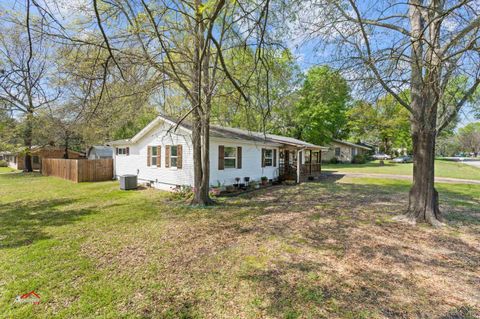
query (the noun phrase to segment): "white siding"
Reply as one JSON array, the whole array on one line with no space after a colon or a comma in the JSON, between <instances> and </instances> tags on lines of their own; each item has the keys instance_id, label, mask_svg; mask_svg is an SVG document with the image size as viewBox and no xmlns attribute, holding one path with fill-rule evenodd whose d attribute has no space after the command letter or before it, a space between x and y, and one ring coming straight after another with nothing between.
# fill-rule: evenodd
<instances>
[{"instance_id":1,"label":"white siding","mask_svg":"<svg viewBox=\"0 0 480 319\"><path fill-rule=\"evenodd\" d=\"M364 154L366 151L360 148L339 143L335 142L332 142L327 152L322 152L322 160L323 162L327 162L334 157L336 157L338 161L345 162L350 162L353 160L354 154ZM340 148L340 156L335 156L335 148Z\"/></svg>"},{"instance_id":2,"label":"white siding","mask_svg":"<svg viewBox=\"0 0 480 319\"><path fill-rule=\"evenodd\" d=\"M129 147L129 155L114 155L114 173L116 177L128 174L138 175L139 183L151 182L153 186L160 189L169 190L177 186L186 185L193 186L194 175L193 164L193 156L191 138L188 132L178 130L176 134L167 133L169 125L161 124L154 128L136 143L129 145L116 145L116 147ZM279 151L277 146L272 144L268 145L251 142L244 140L211 138L210 145L210 185L216 185L220 183L226 185L231 185L235 183L235 177L240 177L242 182L244 177L250 177L251 181L259 181L262 176L266 176L270 179L278 178ZM218 171L218 145L237 147L242 147L242 168L227 168ZM165 167L165 145L179 145L182 144L182 169ZM277 149L276 167L261 167L261 148ZM161 145L161 167L147 166L147 158L148 146L157 146Z\"/></svg>"},{"instance_id":3,"label":"white siding","mask_svg":"<svg viewBox=\"0 0 480 319\"><path fill-rule=\"evenodd\" d=\"M167 133L169 126L164 125L160 125L149 132L138 142L132 145L124 145L129 147L129 155L114 155L114 161L115 173L116 177L127 174L131 174L138 175L139 183L151 182L154 187L161 189L170 190L177 186L193 184L193 156L190 135L177 130L177 134ZM165 168L166 145L182 145L182 169L171 168ZM153 166L147 166L147 160L148 146L161 146L161 167Z\"/></svg>"},{"instance_id":4,"label":"white siding","mask_svg":"<svg viewBox=\"0 0 480 319\"><path fill-rule=\"evenodd\" d=\"M6 155L5 160L6 162L7 160L7 164L10 168L17 169L18 169L18 156L12 155Z\"/></svg>"},{"instance_id":5,"label":"white siding","mask_svg":"<svg viewBox=\"0 0 480 319\"><path fill-rule=\"evenodd\" d=\"M218 183L226 185L231 185L235 183L235 177L240 177L242 183L244 177L250 177L251 182L254 180L259 181L262 176L266 176L270 179L276 179L278 176L278 172L279 154L278 147L241 140L212 138L210 144L210 164L211 162L210 181L210 185L217 185ZM219 145L223 145L226 147L242 147L242 168L226 168L222 170L218 170ZM261 167L261 148L274 149L278 150L277 151L276 167Z\"/></svg>"}]
</instances>

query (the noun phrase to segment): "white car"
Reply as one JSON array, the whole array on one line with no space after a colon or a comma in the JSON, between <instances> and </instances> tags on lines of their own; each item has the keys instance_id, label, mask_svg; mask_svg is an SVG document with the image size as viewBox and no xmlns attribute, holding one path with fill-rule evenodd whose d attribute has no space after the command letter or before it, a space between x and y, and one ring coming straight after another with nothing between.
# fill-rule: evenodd
<instances>
[{"instance_id":1,"label":"white car","mask_svg":"<svg viewBox=\"0 0 480 319\"><path fill-rule=\"evenodd\" d=\"M391 156L386 154L381 153L373 155L373 158L376 160L387 160L391 159Z\"/></svg>"}]
</instances>

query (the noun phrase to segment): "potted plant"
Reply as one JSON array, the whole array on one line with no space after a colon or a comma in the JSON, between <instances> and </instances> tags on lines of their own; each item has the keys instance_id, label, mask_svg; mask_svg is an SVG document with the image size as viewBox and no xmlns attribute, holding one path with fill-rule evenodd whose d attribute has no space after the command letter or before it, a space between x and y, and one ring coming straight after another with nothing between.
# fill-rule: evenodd
<instances>
[{"instance_id":1,"label":"potted plant","mask_svg":"<svg viewBox=\"0 0 480 319\"><path fill-rule=\"evenodd\" d=\"M261 179L262 185L264 185L264 186L268 184L268 177L264 176L262 176Z\"/></svg>"}]
</instances>

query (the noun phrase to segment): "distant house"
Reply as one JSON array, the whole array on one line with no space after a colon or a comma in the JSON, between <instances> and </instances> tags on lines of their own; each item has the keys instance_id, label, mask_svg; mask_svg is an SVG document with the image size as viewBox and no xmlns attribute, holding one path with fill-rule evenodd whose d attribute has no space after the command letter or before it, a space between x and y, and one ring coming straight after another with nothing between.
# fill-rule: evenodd
<instances>
[{"instance_id":1,"label":"distant house","mask_svg":"<svg viewBox=\"0 0 480 319\"><path fill-rule=\"evenodd\" d=\"M113 151L112 147L108 146L91 146L87 151L87 158L90 159L100 159L113 158Z\"/></svg>"},{"instance_id":2,"label":"distant house","mask_svg":"<svg viewBox=\"0 0 480 319\"><path fill-rule=\"evenodd\" d=\"M43 158L64 158L65 150L64 148L52 146L33 146L31 152L32 169L37 170L41 168L41 162ZM25 162L24 164L25 155L20 151L15 152L4 152L4 160L7 161L9 167L16 169L21 170L25 169ZM68 157L73 159L76 158L83 158L86 156L82 153L71 150L68 150Z\"/></svg>"},{"instance_id":3,"label":"distant house","mask_svg":"<svg viewBox=\"0 0 480 319\"><path fill-rule=\"evenodd\" d=\"M264 176L271 180L282 179L290 179L299 182L319 176L321 171L321 151L327 151L327 148L292 138L233 128L212 125L210 131L210 186L219 184L231 185L236 183L236 177L242 182L247 178L258 181ZM175 131L176 120L163 116L159 116L133 137L129 139L110 142L109 144L115 148L114 157L114 174L117 178L122 175L131 174L137 175L138 180L160 189L170 190L185 185L193 186L194 170L193 155L190 124L182 122Z\"/></svg>"},{"instance_id":4,"label":"distant house","mask_svg":"<svg viewBox=\"0 0 480 319\"><path fill-rule=\"evenodd\" d=\"M329 162L332 158L336 158L340 162L348 163L352 161L354 157L358 154L366 154L372 151L372 148L362 145L344 141L335 139L334 138L328 148L328 151L324 153L322 161Z\"/></svg>"}]
</instances>

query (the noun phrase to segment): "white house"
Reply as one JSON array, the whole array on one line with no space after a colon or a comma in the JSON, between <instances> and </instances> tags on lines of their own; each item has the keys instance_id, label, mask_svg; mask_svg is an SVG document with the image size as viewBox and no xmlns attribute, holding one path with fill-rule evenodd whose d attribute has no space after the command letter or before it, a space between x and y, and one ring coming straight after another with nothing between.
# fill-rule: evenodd
<instances>
[{"instance_id":1,"label":"white house","mask_svg":"<svg viewBox=\"0 0 480 319\"><path fill-rule=\"evenodd\" d=\"M240 178L243 183L245 177L258 181L265 175L269 180L286 179L293 179L298 182L311 178L318 177L321 171L321 150L327 151L328 148L315 145L292 138L212 125L210 132L210 185L231 185L236 183L236 178ZM137 175L139 182L147 183L156 188L169 190L185 185L193 186L194 174L191 132L189 123L182 123L175 129L177 121L161 114L131 139L113 141L108 144L114 148L114 176L118 177L127 174Z\"/></svg>"},{"instance_id":2,"label":"white house","mask_svg":"<svg viewBox=\"0 0 480 319\"><path fill-rule=\"evenodd\" d=\"M348 163L352 162L356 155L364 155L369 153L373 151L371 147L366 147L368 146L353 143L336 139L333 139L330 146L329 145L328 151L324 153L323 159L324 163L329 161L333 158L336 158L339 162Z\"/></svg>"}]
</instances>

